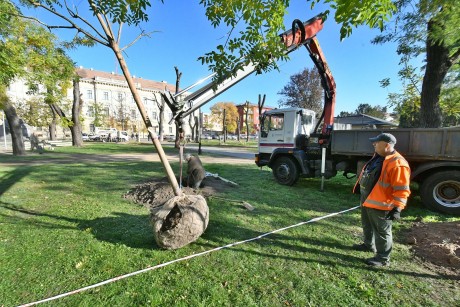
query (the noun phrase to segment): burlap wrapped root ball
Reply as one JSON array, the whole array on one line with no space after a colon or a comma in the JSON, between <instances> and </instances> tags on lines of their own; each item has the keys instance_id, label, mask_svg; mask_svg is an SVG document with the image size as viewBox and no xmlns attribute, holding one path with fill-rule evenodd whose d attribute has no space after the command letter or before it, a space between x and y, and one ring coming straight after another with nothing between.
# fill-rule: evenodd
<instances>
[{"instance_id":1,"label":"burlap wrapped root ball","mask_svg":"<svg viewBox=\"0 0 460 307\"><path fill-rule=\"evenodd\" d=\"M209 220L209 209L203 196L199 195L183 195L176 196L169 200L162 206L152 209L150 216L150 221L153 227L154 235L156 243L162 248L169 249L177 249L197 240L203 234L207 227Z\"/></svg>"}]
</instances>

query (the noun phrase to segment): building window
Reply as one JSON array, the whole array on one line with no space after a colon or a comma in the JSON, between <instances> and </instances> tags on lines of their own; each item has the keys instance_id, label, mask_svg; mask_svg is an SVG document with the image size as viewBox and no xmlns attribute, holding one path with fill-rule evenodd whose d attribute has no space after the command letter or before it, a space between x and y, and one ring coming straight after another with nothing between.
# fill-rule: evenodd
<instances>
[{"instance_id":1,"label":"building window","mask_svg":"<svg viewBox=\"0 0 460 307\"><path fill-rule=\"evenodd\" d=\"M172 127L169 127L169 132L171 135L173 131Z\"/></svg>"},{"instance_id":2,"label":"building window","mask_svg":"<svg viewBox=\"0 0 460 307\"><path fill-rule=\"evenodd\" d=\"M131 112L131 117L132 119L136 119L136 110L132 109Z\"/></svg>"},{"instance_id":3,"label":"building window","mask_svg":"<svg viewBox=\"0 0 460 307\"><path fill-rule=\"evenodd\" d=\"M118 95L118 100L121 101L123 100L123 93L119 92Z\"/></svg>"},{"instance_id":4,"label":"building window","mask_svg":"<svg viewBox=\"0 0 460 307\"><path fill-rule=\"evenodd\" d=\"M109 116L110 112L109 114L109 109L107 106L104 110L104 112L105 116Z\"/></svg>"},{"instance_id":5,"label":"building window","mask_svg":"<svg viewBox=\"0 0 460 307\"><path fill-rule=\"evenodd\" d=\"M152 112L152 118L153 120L157 120L157 112Z\"/></svg>"},{"instance_id":6,"label":"building window","mask_svg":"<svg viewBox=\"0 0 460 307\"><path fill-rule=\"evenodd\" d=\"M93 91L91 90L87 90L87 99L93 99Z\"/></svg>"},{"instance_id":7,"label":"building window","mask_svg":"<svg viewBox=\"0 0 460 307\"><path fill-rule=\"evenodd\" d=\"M103 100L107 100L105 101L109 100L109 92L105 91L103 93Z\"/></svg>"}]
</instances>

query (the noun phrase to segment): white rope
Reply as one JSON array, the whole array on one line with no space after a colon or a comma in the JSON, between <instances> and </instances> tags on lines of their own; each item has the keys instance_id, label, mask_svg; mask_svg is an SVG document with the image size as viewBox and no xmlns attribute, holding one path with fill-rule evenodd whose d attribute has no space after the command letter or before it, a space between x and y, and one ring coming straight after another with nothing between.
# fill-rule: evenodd
<instances>
[{"instance_id":1,"label":"white rope","mask_svg":"<svg viewBox=\"0 0 460 307\"><path fill-rule=\"evenodd\" d=\"M151 267L140 270L116 277L91 285L55 296L37 301L25 304L19 305L19 307L27 306L31 306L42 303L47 302L68 296L101 286L107 284L123 279L143 273L163 267L178 262L190 259L220 250L238 245L260 239L269 235L295 227L310 223L316 222L318 221L354 210L361 206L357 206L345 210L319 217L293 225L278 229L246 240L233 243L219 247L213 249L174 260Z\"/></svg>"}]
</instances>

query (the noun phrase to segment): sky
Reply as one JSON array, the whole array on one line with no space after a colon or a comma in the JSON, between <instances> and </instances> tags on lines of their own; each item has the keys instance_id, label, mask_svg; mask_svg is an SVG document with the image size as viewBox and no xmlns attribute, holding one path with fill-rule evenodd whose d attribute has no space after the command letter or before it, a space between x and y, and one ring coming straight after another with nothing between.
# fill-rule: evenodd
<instances>
[{"instance_id":1,"label":"sky","mask_svg":"<svg viewBox=\"0 0 460 307\"><path fill-rule=\"evenodd\" d=\"M197 58L214 49L217 45L225 43L227 28L214 29L206 17L203 8L198 1L172 0L151 0L152 6L148 11L149 21L140 27L147 32L151 32L150 38L143 38L127 49L124 55L132 75L156 81L165 81L174 85L176 80L175 65L182 73L180 87L184 88L209 75L209 70ZM380 31L363 26L354 29L352 35L341 42L339 28L331 15L324 24L323 30L318 33L317 38L334 77L337 87L335 114L345 111L354 112L359 104L367 103L373 106L386 106L388 93L400 91L401 86L397 76L399 59L396 53L396 44L374 45L370 42ZM202 108L202 112L209 112L209 108L217 102L228 101L240 104L248 100L252 103L257 103L259 94L266 95L265 106L279 107L278 100L283 97L277 94L289 81L290 76L314 65L304 47L290 54L290 60L278 63L280 69L259 75L252 75L209 102ZM103 71L121 73L112 51L105 46L99 45L95 47L81 47L68 53L77 65ZM293 19L306 21L328 8L321 5L312 10L306 0L291 0L285 20L286 29L290 29ZM122 34L121 46L129 44L141 31L137 28L124 26ZM49 14L35 11L28 13L48 22L53 21ZM69 30L61 30L56 34L64 39L76 33ZM391 85L387 88L380 88L379 80L390 77ZM72 3L80 6L87 1L81 0Z\"/></svg>"}]
</instances>

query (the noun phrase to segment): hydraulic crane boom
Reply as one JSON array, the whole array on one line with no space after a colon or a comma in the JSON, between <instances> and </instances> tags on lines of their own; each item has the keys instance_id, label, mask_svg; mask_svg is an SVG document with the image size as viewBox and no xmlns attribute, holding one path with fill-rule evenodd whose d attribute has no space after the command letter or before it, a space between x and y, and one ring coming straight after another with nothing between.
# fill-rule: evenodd
<instances>
[{"instance_id":1,"label":"hydraulic crane boom","mask_svg":"<svg viewBox=\"0 0 460 307\"><path fill-rule=\"evenodd\" d=\"M325 99L324 111L322 116L325 120L321 134L328 135L332 129L335 100L335 83L331 73L327 65L323 54L315 37L318 32L322 30L323 26L322 18L319 15L303 23L297 19L292 22L292 29L280 34L281 40L286 47L285 54L288 54L302 46L306 47L321 76ZM237 72L236 76L231 76L217 85L215 81L207 84L182 99L178 98L184 93L216 75L213 74L184 89L175 95L162 93L163 98L166 102L172 111L174 120L181 126L182 119L186 117L217 96L230 88L247 77L255 71L255 66L250 63ZM187 110L184 108L190 106Z\"/></svg>"}]
</instances>

